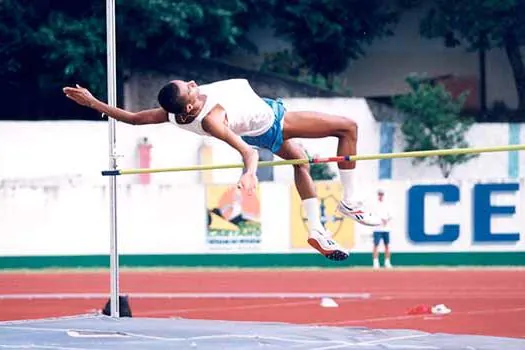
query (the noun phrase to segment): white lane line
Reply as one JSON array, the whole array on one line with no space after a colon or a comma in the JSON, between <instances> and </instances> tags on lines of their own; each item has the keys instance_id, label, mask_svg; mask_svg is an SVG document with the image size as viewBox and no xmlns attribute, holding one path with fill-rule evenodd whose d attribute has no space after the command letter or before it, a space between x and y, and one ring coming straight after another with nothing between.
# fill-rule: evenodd
<instances>
[{"instance_id":1,"label":"white lane line","mask_svg":"<svg viewBox=\"0 0 525 350\"><path fill-rule=\"evenodd\" d=\"M310 299L326 297L345 299L371 299L371 293L336 293L332 292L320 293L289 293L285 292L269 293L262 292L246 293L132 293L121 292L131 298L152 299L170 299L215 298L237 298L256 299L269 298L298 299ZM109 297L109 293L36 293L32 294L26 293L18 294L0 294L0 300L21 300L44 299L104 299Z\"/></svg>"}]
</instances>

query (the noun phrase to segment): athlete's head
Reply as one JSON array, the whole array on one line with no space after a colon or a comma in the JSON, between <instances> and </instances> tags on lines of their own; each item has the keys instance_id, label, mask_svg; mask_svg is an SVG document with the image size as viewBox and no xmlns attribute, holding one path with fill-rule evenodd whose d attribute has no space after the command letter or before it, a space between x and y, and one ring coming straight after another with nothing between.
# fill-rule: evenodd
<instances>
[{"instance_id":1,"label":"athlete's head","mask_svg":"<svg viewBox=\"0 0 525 350\"><path fill-rule=\"evenodd\" d=\"M161 107L168 112L178 115L179 114L192 114L191 112L195 109L196 105L195 104L199 95L198 90L198 85L193 81L188 82L179 80L173 80L162 87L158 94L158 101Z\"/></svg>"}]
</instances>

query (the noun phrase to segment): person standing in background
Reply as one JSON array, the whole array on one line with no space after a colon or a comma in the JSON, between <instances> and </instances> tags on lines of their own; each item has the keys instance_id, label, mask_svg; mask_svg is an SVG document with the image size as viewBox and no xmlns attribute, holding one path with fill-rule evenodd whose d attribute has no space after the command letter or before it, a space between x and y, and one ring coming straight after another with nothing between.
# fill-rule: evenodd
<instances>
[{"instance_id":1,"label":"person standing in background","mask_svg":"<svg viewBox=\"0 0 525 350\"><path fill-rule=\"evenodd\" d=\"M392 218L390 210L387 204L384 200L385 194L384 190L378 188L377 195L377 200L374 206L377 216L381 219L381 224L373 229L373 269L380 269L378 245L383 241L384 247L384 268L392 268L390 246L390 240L391 222Z\"/></svg>"}]
</instances>

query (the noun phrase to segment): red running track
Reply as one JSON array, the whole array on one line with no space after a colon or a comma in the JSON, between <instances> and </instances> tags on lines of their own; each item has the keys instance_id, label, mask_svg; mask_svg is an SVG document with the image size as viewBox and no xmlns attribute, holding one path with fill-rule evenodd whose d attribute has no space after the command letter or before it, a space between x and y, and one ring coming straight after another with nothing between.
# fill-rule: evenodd
<instances>
[{"instance_id":1,"label":"red running track","mask_svg":"<svg viewBox=\"0 0 525 350\"><path fill-rule=\"evenodd\" d=\"M402 270L380 271L358 270L299 270L181 271L121 271L120 282L121 294L132 293L370 293L369 299L336 299L339 308L321 308L319 298L284 298L274 297L248 298L131 298L130 302L134 317L179 317L197 319L268 321L345 326L363 326L371 328L397 328L460 334L474 334L525 338L525 270ZM0 273L0 320L30 319L81 314L102 308L109 296L109 272L79 272ZM420 304L446 304L453 312L447 316L408 315L406 310ZM55 295L51 299L28 299L18 294L43 294ZM55 297L65 293L79 293L78 297L59 299ZM106 293L104 297L88 297L81 293ZM16 299L6 299L7 295L16 295Z\"/></svg>"}]
</instances>

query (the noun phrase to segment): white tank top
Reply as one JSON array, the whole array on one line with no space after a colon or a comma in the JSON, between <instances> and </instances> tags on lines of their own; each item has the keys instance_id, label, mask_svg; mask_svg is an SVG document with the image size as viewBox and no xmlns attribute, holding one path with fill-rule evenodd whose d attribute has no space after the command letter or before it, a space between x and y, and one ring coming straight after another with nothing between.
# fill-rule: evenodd
<instances>
[{"instance_id":1,"label":"white tank top","mask_svg":"<svg viewBox=\"0 0 525 350\"><path fill-rule=\"evenodd\" d=\"M267 103L254 92L247 80L243 79L229 79L199 86L199 93L208 96L201 111L198 115L191 123L185 124L178 124L175 119L175 114L168 113L169 121L181 128L195 133L201 135L209 135L202 127L202 120L216 105L220 105L226 112L226 116L228 121L228 127L236 134L240 136L257 136L265 133L273 124L275 117L273 110Z\"/></svg>"}]
</instances>

